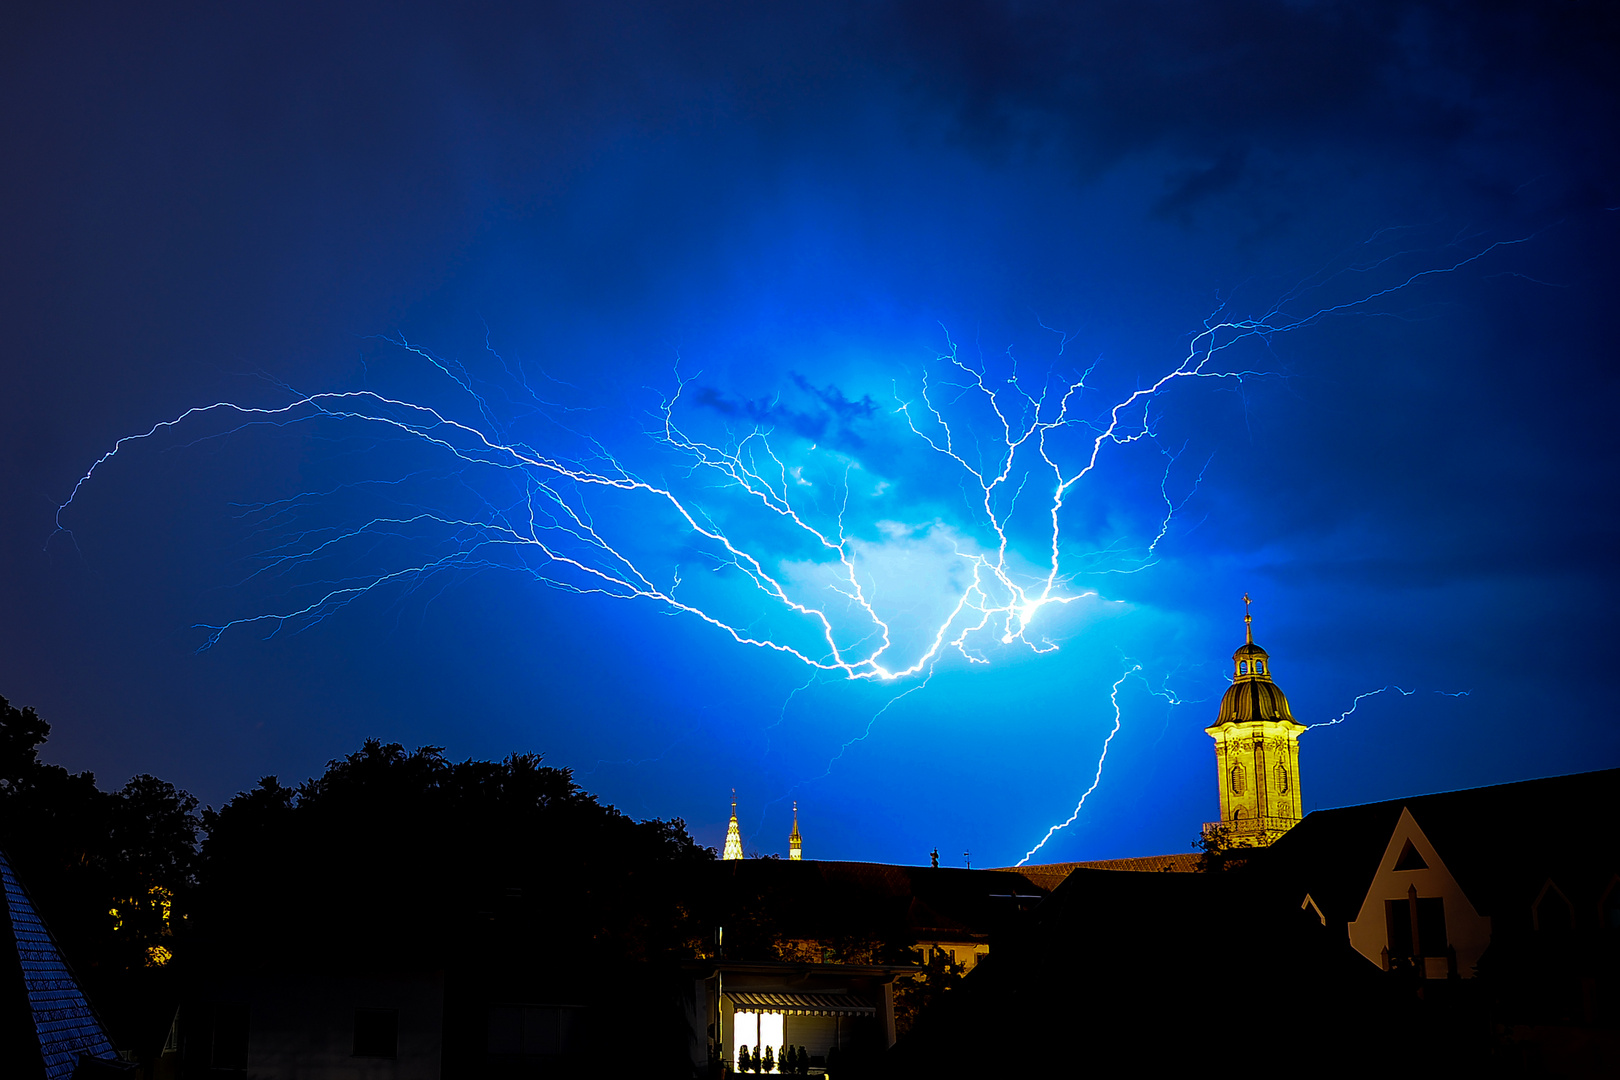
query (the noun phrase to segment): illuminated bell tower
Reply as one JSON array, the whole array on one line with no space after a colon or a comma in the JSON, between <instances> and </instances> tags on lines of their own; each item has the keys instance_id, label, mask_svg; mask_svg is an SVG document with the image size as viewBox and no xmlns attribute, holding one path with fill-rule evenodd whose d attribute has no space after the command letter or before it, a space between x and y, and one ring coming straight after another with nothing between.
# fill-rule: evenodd
<instances>
[{"instance_id":1,"label":"illuminated bell tower","mask_svg":"<svg viewBox=\"0 0 1620 1080\"><path fill-rule=\"evenodd\" d=\"M789 860L794 861L802 861L802 839L799 831L797 819L797 805L795 800L793 804L793 827L789 839Z\"/></svg>"},{"instance_id":2,"label":"illuminated bell tower","mask_svg":"<svg viewBox=\"0 0 1620 1080\"><path fill-rule=\"evenodd\" d=\"M744 859L739 825L736 813L736 802L735 789L733 788L731 805L732 809L721 860L739 860Z\"/></svg>"},{"instance_id":3,"label":"illuminated bell tower","mask_svg":"<svg viewBox=\"0 0 1620 1080\"><path fill-rule=\"evenodd\" d=\"M1220 821L1205 825L1206 835L1221 827L1233 846L1268 846L1301 820L1298 737L1306 728L1293 720L1286 697L1272 681L1269 655L1254 642L1248 595L1244 595L1247 642L1233 654L1233 682L1223 696L1215 725L1204 729L1215 741L1220 799Z\"/></svg>"}]
</instances>

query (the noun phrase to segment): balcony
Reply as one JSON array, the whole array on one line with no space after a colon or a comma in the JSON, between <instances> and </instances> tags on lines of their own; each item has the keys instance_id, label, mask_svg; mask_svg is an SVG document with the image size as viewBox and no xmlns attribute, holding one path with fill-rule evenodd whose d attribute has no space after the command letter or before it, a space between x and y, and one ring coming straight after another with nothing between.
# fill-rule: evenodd
<instances>
[{"instance_id":1,"label":"balcony","mask_svg":"<svg viewBox=\"0 0 1620 1080\"><path fill-rule=\"evenodd\" d=\"M1204 836L1210 836L1219 831L1224 831L1233 846L1264 846L1278 839L1298 823L1299 818L1263 816L1239 819L1233 821L1204 823L1203 830Z\"/></svg>"}]
</instances>

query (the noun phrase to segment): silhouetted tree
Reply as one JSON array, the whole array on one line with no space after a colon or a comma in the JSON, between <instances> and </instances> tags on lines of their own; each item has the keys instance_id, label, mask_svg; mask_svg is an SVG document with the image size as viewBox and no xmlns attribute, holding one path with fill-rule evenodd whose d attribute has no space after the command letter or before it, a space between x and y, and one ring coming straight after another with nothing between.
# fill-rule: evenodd
<instances>
[{"instance_id":1,"label":"silhouetted tree","mask_svg":"<svg viewBox=\"0 0 1620 1080\"><path fill-rule=\"evenodd\" d=\"M197 835L196 800L173 785L150 776L136 776L117 792L102 791L90 772L74 773L39 760L39 751L51 728L32 708L17 708L0 696L0 844L22 878L65 953L122 1046L145 1052L162 1039L173 1004L173 982L167 966L176 948L175 930L184 917L194 880Z\"/></svg>"},{"instance_id":2,"label":"silhouetted tree","mask_svg":"<svg viewBox=\"0 0 1620 1080\"><path fill-rule=\"evenodd\" d=\"M1208 873L1222 872L1244 866L1253 854L1253 848L1236 844L1231 827L1223 823L1206 828L1192 846L1200 852L1195 872Z\"/></svg>"},{"instance_id":3,"label":"silhouetted tree","mask_svg":"<svg viewBox=\"0 0 1620 1080\"><path fill-rule=\"evenodd\" d=\"M350 957L438 964L474 953L494 929L505 951L530 949L551 967L568 959L641 960L690 955L702 931L681 903L685 873L713 856L694 843L679 820L636 822L578 788L568 770L543 766L538 755L514 755L501 762L448 762L438 746L409 751L371 739L357 752L331 762L323 775L289 789L272 776L205 816L200 922L211 939L273 959L287 943L314 944Z\"/></svg>"}]
</instances>

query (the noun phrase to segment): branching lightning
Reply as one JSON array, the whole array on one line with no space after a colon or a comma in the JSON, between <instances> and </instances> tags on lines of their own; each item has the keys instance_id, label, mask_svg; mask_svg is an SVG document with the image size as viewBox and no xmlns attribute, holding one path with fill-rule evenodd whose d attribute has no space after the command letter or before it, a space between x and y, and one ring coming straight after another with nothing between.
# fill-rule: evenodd
<instances>
[{"instance_id":1,"label":"branching lightning","mask_svg":"<svg viewBox=\"0 0 1620 1080\"><path fill-rule=\"evenodd\" d=\"M1270 373L1226 361L1245 342L1261 345L1335 315L1363 312L1422 278L1456 271L1519 239L1474 246L1466 255L1410 273L1391 272L1392 255L1335 263L1298 285L1262 315L1243 319L1218 308L1189 339L1185 356L1127 391L1104 392L1094 364L1076 376L1028 378L1011 368L966 360L952 341L908 391L895 387L893 416L913 445L959 477L970 516L921 526L897 524L877 501L896 479L846 453L801 444L767 426L710 437L699 432L688 392L696 381L679 373L653 410L649 434L657 461L642 466L577 428L587 410L540 397L526 372L486 346L504 375L496 394L471 369L397 336L386 340L443 381L449 399L436 405L371 389L295 394L271 406L217 400L119 439L80 476L56 514L57 534L88 487L116 458L160 437L213 425L197 438L219 438L254 429L312 428L406 448L419 465L241 509L253 534L271 537L247 579L287 580L286 601L273 609L198 625L204 651L235 631L300 632L379 589L417 589L436 576L499 568L567 592L637 602L704 624L734 642L791 660L818 676L882 683L918 682L874 714L861 735L842 745L828 769L900 698L923 688L943 657L985 665L995 645L1045 654L1059 648L1052 633L1034 629L1044 610L1100 597L1081 577L1138 572L1153 563L1208 466L1189 485L1171 475L1185 449L1158 446L1161 402L1179 384L1233 384ZM1110 453L1144 442L1165 458L1157 493L1165 508L1145 544L1091 546L1064 529L1077 494ZM934 580L921 583L935 603L920 615L903 593L916 585L880 569L897 542L890 529L926 531L947 553ZM1113 684L1114 720L1092 781L1068 820L1052 827L1020 865L1075 819L1100 781L1110 742L1120 729L1118 690L1137 665ZM1328 285L1382 272L1388 284L1317 306L1305 300ZM316 511L363 490L384 508L327 521Z\"/></svg>"},{"instance_id":2,"label":"branching lightning","mask_svg":"<svg viewBox=\"0 0 1620 1080\"><path fill-rule=\"evenodd\" d=\"M966 473L989 550L955 546L965 578L917 655L894 658L892 621L880 612L865 554L871 544L846 526L849 462L842 506L824 521L796 501L801 471L786 464L763 429L720 446L689 434L677 417L688 379L658 406L655 438L682 458L687 476L705 475L820 552L821 597L794 587L770 553L731 535L708 506L670 484L643 479L592 438L588 457L576 461L546 453L511 435L465 370L401 339L395 344L433 364L475 408L479 421L458 418L443 408L365 390L305 394L277 406L248 406L225 400L193 408L116 442L78 481L57 514L58 531L86 485L114 458L140 442L203 419L223 420L222 436L258 426L339 423L428 448L446 458L452 470L484 469L511 481L503 500L480 495L475 513L416 507L396 515L379 515L349 527L299 531L261 556L258 576L316 564L381 537L436 536L441 551L431 558L333 582L304 604L203 625L205 650L233 630L252 626L308 628L365 594L391 584L412 584L441 571L499 567L524 570L543 583L574 592L643 601L700 620L745 645L784 654L809 667L853 680L896 681L924 674L948 650L973 663L988 662L977 642L986 635L1044 653L1057 645L1030 632L1039 611L1097 595L1073 588L1063 566L1062 512L1077 486L1097 468L1104 449L1154 438L1152 403L1179 379L1241 379L1259 372L1218 368L1214 360L1240 339L1283 332L1305 321L1210 321L1175 368L1095 414L1081 414L1086 378L1030 389L1013 374L994 386L984 367L964 362L953 345L940 359L946 378L925 376L918 397L898 401L896 410L914 435ZM596 526L587 496L591 491L640 498L648 515L670 514L710 569L742 577L766 604L810 634L770 634L681 596L679 567L661 585L622 542ZM1020 570L1007 523L1035 469L1047 477L1043 492L1046 541L1038 570ZM1002 439L987 463L971 460L940 399L942 386L954 400L970 393L996 417ZM304 510L318 495L308 494L262 508L261 526ZM1084 432L1084 453L1069 464L1057 448L1057 436L1070 428ZM1179 504L1161 484L1168 511L1148 551L1158 547ZM1024 455L1033 455L1032 472L1021 472Z\"/></svg>"},{"instance_id":3,"label":"branching lightning","mask_svg":"<svg viewBox=\"0 0 1620 1080\"><path fill-rule=\"evenodd\" d=\"M1122 726L1122 716L1118 696L1120 688L1132 675L1141 672L1141 665L1134 665L1114 682L1109 696L1114 715L1112 728L1104 741L1091 785L1082 794L1073 812L1066 820L1049 828L1045 835L1015 866L1023 866L1058 832L1072 824L1077 819L1087 800L1100 784L1103 770L1111 742Z\"/></svg>"}]
</instances>

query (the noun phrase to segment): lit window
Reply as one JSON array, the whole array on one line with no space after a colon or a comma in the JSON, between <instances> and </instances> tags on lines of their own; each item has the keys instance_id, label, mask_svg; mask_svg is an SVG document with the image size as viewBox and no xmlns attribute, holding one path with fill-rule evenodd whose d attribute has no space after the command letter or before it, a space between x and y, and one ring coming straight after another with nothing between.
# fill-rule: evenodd
<instances>
[{"instance_id":1,"label":"lit window","mask_svg":"<svg viewBox=\"0 0 1620 1080\"><path fill-rule=\"evenodd\" d=\"M736 1062L738 1048L746 1047L751 1050L757 1046L763 1055L763 1048L767 1046L778 1048L784 1043L784 1016L780 1013L762 1013L738 1011L734 1013L733 1030L733 1046L730 1060Z\"/></svg>"},{"instance_id":2,"label":"lit window","mask_svg":"<svg viewBox=\"0 0 1620 1080\"><path fill-rule=\"evenodd\" d=\"M1236 794L1243 794L1245 787L1245 776L1242 764L1236 764L1231 768L1230 778L1231 790Z\"/></svg>"},{"instance_id":3,"label":"lit window","mask_svg":"<svg viewBox=\"0 0 1620 1080\"><path fill-rule=\"evenodd\" d=\"M1289 780L1287 770L1283 765L1279 764L1274 768L1274 784L1278 793L1286 793L1289 789Z\"/></svg>"}]
</instances>

